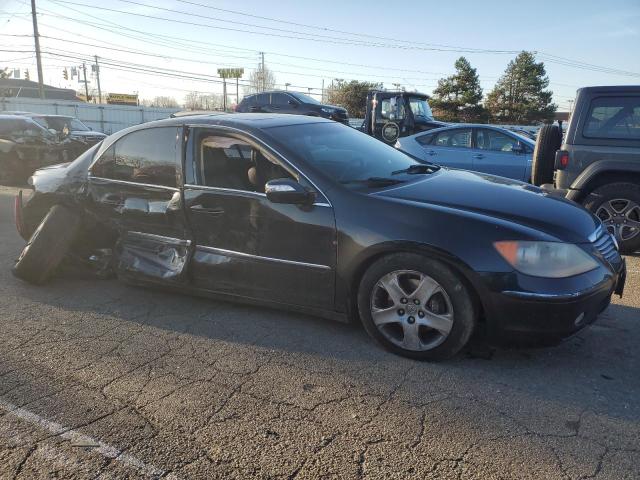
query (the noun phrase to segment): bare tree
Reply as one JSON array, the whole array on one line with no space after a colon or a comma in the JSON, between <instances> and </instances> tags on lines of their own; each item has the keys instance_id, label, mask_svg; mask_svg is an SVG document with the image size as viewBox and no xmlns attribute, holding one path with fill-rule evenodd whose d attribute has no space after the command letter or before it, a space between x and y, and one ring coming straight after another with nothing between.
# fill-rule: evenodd
<instances>
[{"instance_id":1,"label":"bare tree","mask_svg":"<svg viewBox=\"0 0 640 480\"><path fill-rule=\"evenodd\" d=\"M263 72L262 65L259 65L258 68L252 71L249 76L249 85L243 88L246 94L256 93L268 90L272 90L275 88L276 80L275 73L265 66Z\"/></svg>"},{"instance_id":2,"label":"bare tree","mask_svg":"<svg viewBox=\"0 0 640 480\"><path fill-rule=\"evenodd\" d=\"M223 100L221 95L195 92L190 92L185 96L184 107L189 110L222 110L223 104Z\"/></svg>"},{"instance_id":3,"label":"bare tree","mask_svg":"<svg viewBox=\"0 0 640 480\"><path fill-rule=\"evenodd\" d=\"M0 68L0 79L4 79L9 77L8 67L4 67L6 68Z\"/></svg>"},{"instance_id":4,"label":"bare tree","mask_svg":"<svg viewBox=\"0 0 640 480\"><path fill-rule=\"evenodd\" d=\"M149 107L168 108L175 108L180 107L176 99L172 97L166 96L157 96L152 99L144 99L141 103L145 106Z\"/></svg>"}]
</instances>

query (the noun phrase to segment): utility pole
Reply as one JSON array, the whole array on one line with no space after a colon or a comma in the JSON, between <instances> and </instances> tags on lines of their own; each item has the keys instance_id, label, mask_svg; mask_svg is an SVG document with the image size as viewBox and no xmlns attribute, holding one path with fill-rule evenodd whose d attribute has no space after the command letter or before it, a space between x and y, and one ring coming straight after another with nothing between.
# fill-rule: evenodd
<instances>
[{"instance_id":1,"label":"utility pole","mask_svg":"<svg viewBox=\"0 0 640 480\"><path fill-rule=\"evenodd\" d=\"M322 80L321 101L321 103L324 103L325 101L325 94L324 81L324 77Z\"/></svg>"},{"instance_id":2,"label":"utility pole","mask_svg":"<svg viewBox=\"0 0 640 480\"><path fill-rule=\"evenodd\" d=\"M96 74L97 87L98 89L99 103L102 104L102 98L100 80L100 73L98 60L98 56L96 55L93 57L95 58Z\"/></svg>"},{"instance_id":3,"label":"utility pole","mask_svg":"<svg viewBox=\"0 0 640 480\"><path fill-rule=\"evenodd\" d=\"M86 65L84 61L82 66L83 70L83 73L85 89L85 97L87 104L89 101L88 84L86 74Z\"/></svg>"},{"instance_id":4,"label":"utility pole","mask_svg":"<svg viewBox=\"0 0 640 480\"><path fill-rule=\"evenodd\" d=\"M240 77L236 76L236 106L239 105L239 78Z\"/></svg>"},{"instance_id":5,"label":"utility pole","mask_svg":"<svg viewBox=\"0 0 640 480\"><path fill-rule=\"evenodd\" d=\"M41 56L39 38L35 0L31 0L32 17L33 27L33 31L35 46L37 64L38 82L39 96L42 100L45 98L42 63Z\"/></svg>"},{"instance_id":6,"label":"utility pole","mask_svg":"<svg viewBox=\"0 0 640 480\"><path fill-rule=\"evenodd\" d=\"M264 52L260 52L261 58L261 80L262 80L261 90L263 93L266 89L266 82L265 67Z\"/></svg>"},{"instance_id":7,"label":"utility pole","mask_svg":"<svg viewBox=\"0 0 640 480\"><path fill-rule=\"evenodd\" d=\"M227 94L226 77L223 77L223 111L227 112L226 111L227 109Z\"/></svg>"}]
</instances>

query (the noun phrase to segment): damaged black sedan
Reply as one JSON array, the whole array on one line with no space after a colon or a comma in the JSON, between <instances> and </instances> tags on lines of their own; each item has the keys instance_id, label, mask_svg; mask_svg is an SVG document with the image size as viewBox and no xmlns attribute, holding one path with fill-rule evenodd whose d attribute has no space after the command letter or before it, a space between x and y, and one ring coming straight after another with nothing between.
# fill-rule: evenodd
<instances>
[{"instance_id":1,"label":"damaged black sedan","mask_svg":"<svg viewBox=\"0 0 640 480\"><path fill-rule=\"evenodd\" d=\"M38 284L50 278L64 258L79 257L112 267L118 277L137 284L154 285L192 293L292 309L342 320L359 319L374 338L393 352L417 359L442 359L458 353L481 323L494 333L560 339L593 322L608 305L613 293L623 294L626 267L614 241L598 219L579 206L524 183L472 172L450 170L419 161L347 126L318 118L284 115L234 114L175 118L141 125L116 133L69 164L39 170L30 180L34 191L27 202L16 198L17 229L28 242L14 268L15 275Z\"/></svg>"}]
</instances>

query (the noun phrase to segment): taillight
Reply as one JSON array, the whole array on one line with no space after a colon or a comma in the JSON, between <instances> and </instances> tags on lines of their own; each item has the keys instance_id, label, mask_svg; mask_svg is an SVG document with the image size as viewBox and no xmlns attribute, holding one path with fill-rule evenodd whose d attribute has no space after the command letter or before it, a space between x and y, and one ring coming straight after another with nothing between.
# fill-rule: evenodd
<instances>
[{"instance_id":1,"label":"taillight","mask_svg":"<svg viewBox=\"0 0 640 480\"><path fill-rule=\"evenodd\" d=\"M569 156L569 151L559 150L556 152L555 163L555 168L561 170L563 170L568 167L570 159Z\"/></svg>"}]
</instances>

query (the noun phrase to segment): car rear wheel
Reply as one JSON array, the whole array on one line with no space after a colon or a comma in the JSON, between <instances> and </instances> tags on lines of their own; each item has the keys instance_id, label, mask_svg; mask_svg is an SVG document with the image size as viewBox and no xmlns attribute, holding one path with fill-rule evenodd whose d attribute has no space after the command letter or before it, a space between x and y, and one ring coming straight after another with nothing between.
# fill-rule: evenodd
<instances>
[{"instance_id":1,"label":"car rear wheel","mask_svg":"<svg viewBox=\"0 0 640 480\"><path fill-rule=\"evenodd\" d=\"M473 332L476 321L475 309L469 291L457 273L443 263L417 254L399 253L384 257L371 265L362 278L358 294L358 308L363 325L369 334L390 351L411 358L423 360L438 360L452 357L464 347Z\"/></svg>"},{"instance_id":2,"label":"car rear wheel","mask_svg":"<svg viewBox=\"0 0 640 480\"><path fill-rule=\"evenodd\" d=\"M38 284L44 283L53 275L65 256L78 233L80 228L80 218L65 206L55 205L50 210L36 229L21 253L12 270L15 276L31 283Z\"/></svg>"},{"instance_id":3,"label":"car rear wheel","mask_svg":"<svg viewBox=\"0 0 640 480\"><path fill-rule=\"evenodd\" d=\"M621 253L630 254L640 250L640 185L624 182L618 182L605 185L594 190L585 200L584 206L600 218L610 233L614 234L619 245Z\"/></svg>"},{"instance_id":4,"label":"car rear wheel","mask_svg":"<svg viewBox=\"0 0 640 480\"><path fill-rule=\"evenodd\" d=\"M556 151L561 147L562 137L559 127L556 125L543 125L538 133L532 159L532 184L539 186L544 184L553 182L553 177Z\"/></svg>"}]
</instances>

